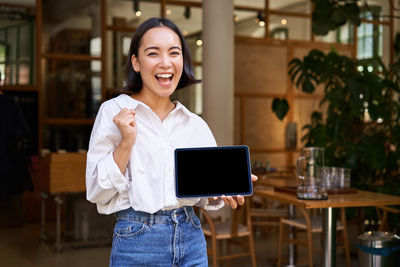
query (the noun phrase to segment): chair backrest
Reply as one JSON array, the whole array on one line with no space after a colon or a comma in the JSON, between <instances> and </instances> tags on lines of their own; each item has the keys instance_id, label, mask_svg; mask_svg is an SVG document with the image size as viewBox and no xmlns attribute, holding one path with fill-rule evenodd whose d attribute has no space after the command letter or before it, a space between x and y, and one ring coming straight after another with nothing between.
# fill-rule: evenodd
<instances>
[{"instance_id":1,"label":"chair backrest","mask_svg":"<svg viewBox=\"0 0 400 267\"><path fill-rule=\"evenodd\" d=\"M378 231L389 230L388 220L387 217L388 213L399 214L400 212L400 210L391 207L385 206L377 206L376 209L377 214L379 219L381 222L379 226Z\"/></svg>"},{"instance_id":2,"label":"chair backrest","mask_svg":"<svg viewBox=\"0 0 400 267\"><path fill-rule=\"evenodd\" d=\"M245 201L245 205L239 206L235 209L232 209L232 215L231 234L232 236L236 236L238 235L239 225L241 223L246 226L249 231L251 231L251 227L250 208L250 198L246 197Z\"/></svg>"},{"instance_id":3,"label":"chair backrest","mask_svg":"<svg viewBox=\"0 0 400 267\"><path fill-rule=\"evenodd\" d=\"M238 236L239 229L239 225L241 224L245 225L248 229L250 232L251 230L250 205L250 199L246 197L245 201L245 205L239 206L236 209L232 209L231 222L231 226L230 233L232 237ZM204 217L206 222L210 227L211 232L214 233L216 232L215 223L216 223L212 218L208 212L202 208L201 207L200 211Z\"/></svg>"}]
</instances>

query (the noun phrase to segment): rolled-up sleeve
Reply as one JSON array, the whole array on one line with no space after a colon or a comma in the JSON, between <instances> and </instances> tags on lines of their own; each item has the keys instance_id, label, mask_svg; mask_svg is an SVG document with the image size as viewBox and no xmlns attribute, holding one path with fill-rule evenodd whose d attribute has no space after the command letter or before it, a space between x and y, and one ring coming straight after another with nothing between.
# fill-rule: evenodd
<instances>
[{"instance_id":1,"label":"rolled-up sleeve","mask_svg":"<svg viewBox=\"0 0 400 267\"><path fill-rule=\"evenodd\" d=\"M129 186L128 169L124 175L122 174L118 166L114 160L112 151L98 162L98 180L99 184L103 189L107 189L114 188L120 193L128 190Z\"/></svg>"},{"instance_id":2,"label":"rolled-up sleeve","mask_svg":"<svg viewBox=\"0 0 400 267\"><path fill-rule=\"evenodd\" d=\"M105 102L100 108L92 130L87 157L86 176L87 199L94 203L105 205L111 201L116 194L121 193L128 190L130 183L129 170L124 174L122 174L115 161L113 155L114 150L120 141L121 137L118 129L112 121L114 115L118 113L118 107L114 106L112 102Z\"/></svg>"},{"instance_id":3,"label":"rolled-up sleeve","mask_svg":"<svg viewBox=\"0 0 400 267\"><path fill-rule=\"evenodd\" d=\"M224 201L220 198L219 197L217 201L213 201L211 204L208 199L209 198L201 198L199 202L195 205L202 208L203 208L208 211L214 211L218 210L224 206L225 205Z\"/></svg>"}]
</instances>

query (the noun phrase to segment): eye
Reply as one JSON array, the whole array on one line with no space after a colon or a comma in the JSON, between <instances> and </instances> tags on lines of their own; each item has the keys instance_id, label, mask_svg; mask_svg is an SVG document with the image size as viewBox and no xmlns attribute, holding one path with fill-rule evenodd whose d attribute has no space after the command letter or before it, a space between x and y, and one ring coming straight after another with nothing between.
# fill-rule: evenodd
<instances>
[{"instance_id":1,"label":"eye","mask_svg":"<svg viewBox=\"0 0 400 267\"><path fill-rule=\"evenodd\" d=\"M155 52L152 52L148 53L148 56L157 56L157 53Z\"/></svg>"},{"instance_id":2,"label":"eye","mask_svg":"<svg viewBox=\"0 0 400 267\"><path fill-rule=\"evenodd\" d=\"M175 55L176 56L180 55L180 52L178 51L173 51L169 54L171 55Z\"/></svg>"}]
</instances>

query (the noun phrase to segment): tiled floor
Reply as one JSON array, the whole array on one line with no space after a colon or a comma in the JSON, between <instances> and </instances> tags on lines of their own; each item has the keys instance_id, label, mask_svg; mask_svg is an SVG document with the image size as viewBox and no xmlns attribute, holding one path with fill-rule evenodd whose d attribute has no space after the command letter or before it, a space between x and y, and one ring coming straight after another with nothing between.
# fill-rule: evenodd
<instances>
[{"instance_id":1,"label":"tiled floor","mask_svg":"<svg viewBox=\"0 0 400 267\"><path fill-rule=\"evenodd\" d=\"M108 259L110 250L110 246L95 247L87 248L66 248L60 253L56 254L52 246L39 242L40 226L37 224L28 224L23 227L5 228L0 228L0 266L13 267L36 267L40 266L47 267L97 267L108 266ZM277 231L269 231L271 232L255 235L255 243L257 258L257 266L275 266L275 261L277 253ZM231 267L241 266L242 267L251 266L250 258L244 258L231 261ZM337 263L337 267L345 266L345 260L342 252L338 252ZM301 248L298 252L299 258L307 252ZM352 266L357 266L357 258L352 256ZM317 252L314 256L315 262L319 263L319 255ZM318 244L317 236L314 244Z\"/></svg>"}]
</instances>

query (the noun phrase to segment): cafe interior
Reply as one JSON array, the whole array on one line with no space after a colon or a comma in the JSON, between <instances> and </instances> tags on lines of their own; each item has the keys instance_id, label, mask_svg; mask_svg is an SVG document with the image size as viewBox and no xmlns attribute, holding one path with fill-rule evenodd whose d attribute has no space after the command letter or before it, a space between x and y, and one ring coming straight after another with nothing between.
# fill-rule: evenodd
<instances>
[{"instance_id":1,"label":"cafe interior","mask_svg":"<svg viewBox=\"0 0 400 267\"><path fill-rule=\"evenodd\" d=\"M173 21L181 30L189 47L196 77L203 82L178 91L171 96L207 122L219 146L246 145L250 152L249 168L259 179L253 183L253 194L246 197L246 203L235 210L225 207L217 211L197 210L207 242L209 266L399 266L400 258L400 118L400 2L395 0L99 0L0 0L0 266L24 267L39 266L108 266L115 216L98 214L96 205L86 200L85 176L86 156L93 123L101 103L115 96L125 83L125 67L132 35L138 25L151 17L166 17Z\"/></svg>"}]
</instances>

